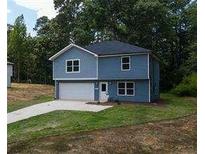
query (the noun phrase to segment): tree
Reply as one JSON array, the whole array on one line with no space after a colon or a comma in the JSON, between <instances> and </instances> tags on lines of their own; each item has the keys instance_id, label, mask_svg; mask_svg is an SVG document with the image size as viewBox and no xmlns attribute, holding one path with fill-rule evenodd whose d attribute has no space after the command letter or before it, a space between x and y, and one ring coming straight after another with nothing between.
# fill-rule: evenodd
<instances>
[{"instance_id":1,"label":"tree","mask_svg":"<svg viewBox=\"0 0 205 154\"><path fill-rule=\"evenodd\" d=\"M55 8L59 10L59 14L56 18L59 25L69 38L80 45L88 44L91 42L116 39L122 41L130 43L150 49L156 52L159 56L161 60L161 89L168 90L180 82L188 72L193 71L196 67L196 48L194 47L196 44L196 1L186 0L174 1L176 0L155 0L151 1L143 0L116 0L118 1L108 0L82 1L76 0L72 1L64 0L54 0ZM187 70L187 66L189 66L192 65L191 70ZM84 41L89 39L89 42Z\"/></svg>"},{"instance_id":2,"label":"tree","mask_svg":"<svg viewBox=\"0 0 205 154\"><path fill-rule=\"evenodd\" d=\"M95 42L107 40L117 40L130 43L139 46L153 50L158 55L161 60L160 70L161 72L160 82L161 90L168 90L174 87L186 76L196 71L196 48L197 44L196 37L197 27L196 22L197 2L192 0L154 0L150 1L144 0L82 0L54 0L55 9L59 12L57 16L50 20L44 16L38 19L34 28L38 36L32 37L27 36L24 22L22 16L18 17L13 26L8 26L8 57L17 64L18 81L31 78L34 82L43 83L52 83L51 75L52 73L52 66L48 58L66 46L70 43L75 43L82 46ZM30 56L25 60L24 56ZM29 68L32 64L32 69Z\"/></svg>"},{"instance_id":3,"label":"tree","mask_svg":"<svg viewBox=\"0 0 205 154\"><path fill-rule=\"evenodd\" d=\"M13 27L12 31L11 28L9 33L8 48L8 57L10 61L14 62L16 67L15 68L15 74L17 77L17 82L20 82L21 78L21 75L23 75L23 71L22 69L24 65L24 58L26 58L27 51L26 48L25 43L26 45L26 26L24 22L24 18L22 14L21 16L17 17L13 26Z\"/></svg>"},{"instance_id":4,"label":"tree","mask_svg":"<svg viewBox=\"0 0 205 154\"><path fill-rule=\"evenodd\" d=\"M37 35L46 35L48 31L47 27L48 29L49 27L49 20L47 16L41 16L43 17L38 18L36 22L36 24L34 28L35 31L37 31Z\"/></svg>"}]
</instances>

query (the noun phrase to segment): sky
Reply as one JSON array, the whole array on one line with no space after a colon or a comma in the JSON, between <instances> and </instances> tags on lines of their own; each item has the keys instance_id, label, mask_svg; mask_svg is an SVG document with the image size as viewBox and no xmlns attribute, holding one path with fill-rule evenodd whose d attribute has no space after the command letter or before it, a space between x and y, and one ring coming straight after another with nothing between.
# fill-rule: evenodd
<instances>
[{"instance_id":1,"label":"sky","mask_svg":"<svg viewBox=\"0 0 205 154\"><path fill-rule=\"evenodd\" d=\"M35 25L36 21L39 17L46 16L50 19L54 18L56 15L57 14L54 8L53 0L7 0L7 23L9 24L13 24L15 20L19 15L23 14L24 16L25 23L27 27L27 32L34 36L36 35L36 33L33 29Z\"/></svg>"}]
</instances>

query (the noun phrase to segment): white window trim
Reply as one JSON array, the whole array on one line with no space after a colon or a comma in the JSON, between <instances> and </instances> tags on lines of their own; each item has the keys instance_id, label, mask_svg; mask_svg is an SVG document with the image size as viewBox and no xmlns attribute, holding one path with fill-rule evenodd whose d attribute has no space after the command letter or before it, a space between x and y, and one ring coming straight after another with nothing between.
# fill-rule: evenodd
<instances>
[{"instance_id":1,"label":"white window trim","mask_svg":"<svg viewBox=\"0 0 205 154\"><path fill-rule=\"evenodd\" d=\"M65 72L68 73L80 73L80 59L69 59L65 61ZM67 61L72 61L72 63L73 64L73 60L74 61L75 61L78 60L79 62L79 71L74 71L68 72L67 69ZM72 64L72 69L73 71L74 64L73 66Z\"/></svg>"},{"instance_id":2,"label":"white window trim","mask_svg":"<svg viewBox=\"0 0 205 154\"><path fill-rule=\"evenodd\" d=\"M135 82L131 81L118 81L117 84L117 96L135 96ZM133 83L133 95L128 95L127 92L127 83ZM119 83L125 83L125 95L119 94ZM129 89L131 89L130 87Z\"/></svg>"},{"instance_id":3,"label":"white window trim","mask_svg":"<svg viewBox=\"0 0 205 154\"><path fill-rule=\"evenodd\" d=\"M129 56L122 56L121 59L121 71L130 71L131 67L131 57ZM124 58L129 58L129 63L123 63L122 60ZM129 64L129 69L123 69L123 64Z\"/></svg>"},{"instance_id":4,"label":"white window trim","mask_svg":"<svg viewBox=\"0 0 205 154\"><path fill-rule=\"evenodd\" d=\"M108 93L108 82L100 82L100 92L103 92ZM106 91L102 91L102 84L106 84Z\"/></svg>"}]
</instances>

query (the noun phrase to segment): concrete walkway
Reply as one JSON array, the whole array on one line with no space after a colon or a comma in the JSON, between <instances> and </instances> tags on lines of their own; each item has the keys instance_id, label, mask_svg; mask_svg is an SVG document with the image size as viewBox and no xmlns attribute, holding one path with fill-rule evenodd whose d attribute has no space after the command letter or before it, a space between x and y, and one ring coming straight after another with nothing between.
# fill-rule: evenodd
<instances>
[{"instance_id":1,"label":"concrete walkway","mask_svg":"<svg viewBox=\"0 0 205 154\"><path fill-rule=\"evenodd\" d=\"M11 112L7 114L7 124L8 124L22 120L32 117L50 112L57 110L71 110L82 111L86 111L97 112L109 108L113 106L104 106L100 105L86 104L86 102L78 101L74 101L54 100L56 101L52 101L44 103L34 105L27 107Z\"/></svg>"}]
</instances>

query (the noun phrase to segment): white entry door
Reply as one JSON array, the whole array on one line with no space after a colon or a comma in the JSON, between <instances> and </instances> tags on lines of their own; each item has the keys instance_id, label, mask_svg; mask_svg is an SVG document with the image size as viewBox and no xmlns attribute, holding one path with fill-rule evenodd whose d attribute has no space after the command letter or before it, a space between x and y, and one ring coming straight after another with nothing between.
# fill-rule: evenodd
<instances>
[{"instance_id":1,"label":"white entry door","mask_svg":"<svg viewBox=\"0 0 205 154\"><path fill-rule=\"evenodd\" d=\"M109 96L108 93L108 83L106 82L100 82L100 90L99 94L100 98L100 102L106 102L107 101Z\"/></svg>"}]
</instances>

